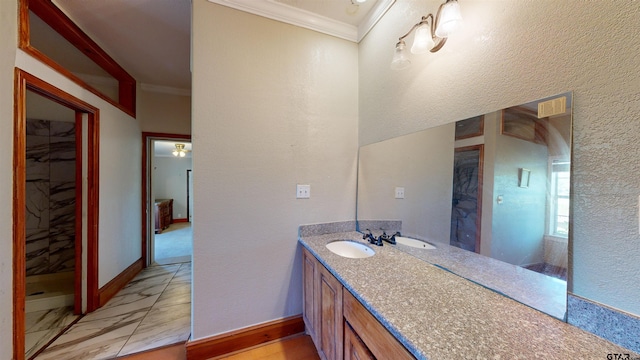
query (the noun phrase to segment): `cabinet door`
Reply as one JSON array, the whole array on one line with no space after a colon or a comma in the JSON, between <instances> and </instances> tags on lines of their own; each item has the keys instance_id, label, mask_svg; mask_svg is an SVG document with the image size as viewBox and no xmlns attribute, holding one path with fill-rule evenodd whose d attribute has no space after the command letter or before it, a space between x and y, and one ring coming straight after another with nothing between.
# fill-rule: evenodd
<instances>
[{"instance_id":1,"label":"cabinet door","mask_svg":"<svg viewBox=\"0 0 640 360\"><path fill-rule=\"evenodd\" d=\"M344 360L375 360L375 358L366 346L358 336L353 330L349 324L345 320L344 329Z\"/></svg>"},{"instance_id":2,"label":"cabinet door","mask_svg":"<svg viewBox=\"0 0 640 360\"><path fill-rule=\"evenodd\" d=\"M315 284L317 275L316 273L319 263L315 258L307 249L303 249L303 319L305 323L307 333L310 335L314 343L318 344L316 326L317 321L315 315L315 301L316 297L315 288Z\"/></svg>"},{"instance_id":3,"label":"cabinet door","mask_svg":"<svg viewBox=\"0 0 640 360\"><path fill-rule=\"evenodd\" d=\"M317 344L320 357L327 360L342 360L343 356L343 325L342 302L342 285L325 267L318 264L316 271L319 275L319 280L317 283L316 293L318 294L316 306L317 311L316 314L317 335L319 342Z\"/></svg>"}]
</instances>

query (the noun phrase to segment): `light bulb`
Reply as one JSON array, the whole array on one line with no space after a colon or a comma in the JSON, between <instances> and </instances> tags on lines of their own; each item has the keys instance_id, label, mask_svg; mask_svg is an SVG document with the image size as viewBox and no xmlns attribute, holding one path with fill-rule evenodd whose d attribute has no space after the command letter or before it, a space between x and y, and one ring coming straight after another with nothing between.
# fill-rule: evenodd
<instances>
[{"instance_id":1,"label":"light bulb","mask_svg":"<svg viewBox=\"0 0 640 360\"><path fill-rule=\"evenodd\" d=\"M173 150L172 154L175 156L178 156L179 154L177 150Z\"/></svg>"},{"instance_id":2,"label":"light bulb","mask_svg":"<svg viewBox=\"0 0 640 360\"><path fill-rule=\"evenodd\" d=\"M179 156L181 157L185 157L186 153L184 151L180 151Z\"/></svg>"},{"instance_id":3,"label":"light bulb","mask_svg":"<svg viewBox=\"0 0 640 360\"><path fill-rule=\"evenodd\" d=\"M405 42L401 40L401 41L397 43L392 61L390 66L392 70L401 70L409 67L411 63L405 54L405 46L406 46Z\"/></svg>"},{"instance_id":4,"label":"light bulb","mask_svg":"<svg viewBox=\"0 0 640 360\"><path fill-rule=\"evenodd\" d=\"M417 28L414 37L414 41L410 51L414 54L422 54L428 52L434 45L433 39L431 35L431 31L430 26L426 23L424 23Z\"/></svg>"},{"instance_id":5,"label":"light bulb","mask_svg":"<svg viewBox=\"0 0 640 360\"><path fill-rule=\"evenodd\" d=\"M437 27L435 33L436 36L442 38L446 38L450 36L459 26L462 21L459 4L456 0L450 0L445 3L442 7L439 18L437 22Z\"/></svg>"}]
</instances>

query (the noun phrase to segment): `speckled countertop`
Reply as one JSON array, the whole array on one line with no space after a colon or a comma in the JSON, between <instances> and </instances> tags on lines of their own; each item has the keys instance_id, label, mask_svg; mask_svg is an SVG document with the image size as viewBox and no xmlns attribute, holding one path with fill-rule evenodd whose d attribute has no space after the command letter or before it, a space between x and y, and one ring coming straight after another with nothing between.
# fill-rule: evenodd
<instances>
[{"instance_id":1,"label":"speckled countertop","mask_svg":"<svg viewBox=\"0 0 640 360\"><path fill-rule=\"evenodd\" d=\"M501 293L516 300L560 319L565 319L567 299L567 286L565 281L538 273L530 270L469 251L445 244L433 242L437 249L425 250L398 244L397 248L420 259L444 268L462 277L476 282L488 288Z\"/></svg>"},{"instance_id":2,"label":"speckled countertop","mask_svg":"<svg viewBox=\"0 0 640 360\"><path fill-rule=\"evenodd\" d=\"M362 239L362 235L354 230L314 236L302 233L299 242L314 254L325 267L391 332L419 359L606 359L609 353L630 353L630 351L565 323L440 268L387 244L381 247L371 246L376 253L373 257L361 259L344 258L329 251L325 245L331 241L347 239L366 244Z\"/></svg>"}]
</instances>

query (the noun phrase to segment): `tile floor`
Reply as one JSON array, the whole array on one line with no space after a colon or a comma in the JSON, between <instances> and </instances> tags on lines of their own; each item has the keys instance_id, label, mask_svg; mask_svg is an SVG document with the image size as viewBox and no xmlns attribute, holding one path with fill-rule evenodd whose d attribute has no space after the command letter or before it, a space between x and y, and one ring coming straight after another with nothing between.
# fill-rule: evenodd
<instances>
[{"instance_id":1,"label":"tile floor","mask_svg":"<svg viewBox=\"0 0 640 360\"><path fill-rule=\"evenodd\" d=\"M42 347L61 332L65 328L75 320L78 316L73 314L73 306L68 307L63 307L52 309L28 312L25 315L25 330L26 328L25 345L26 352L25 359L31 357L36 351Z\"/></svg>"},{"instance_id":2,"label":"tile floor","mask_svg":"<svg viewBox=\"0 0 640 360\"><path fill-rule=\"evenodd\" d=\"M35 360L61 359L88 360L109 359L139 352L162 346L186 341L190 334L191 278L191 263L153 266L145 269L103 307L83 317L36 357Z\"/></svg>"}]
</instances>

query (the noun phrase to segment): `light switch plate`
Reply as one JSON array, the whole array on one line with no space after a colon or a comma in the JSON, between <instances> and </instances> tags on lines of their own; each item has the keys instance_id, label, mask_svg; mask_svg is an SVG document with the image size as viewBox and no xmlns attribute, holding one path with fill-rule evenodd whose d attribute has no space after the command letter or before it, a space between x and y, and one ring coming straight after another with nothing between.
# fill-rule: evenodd
<instances>
[{"instance_id":1,"label":"light switch plate","mask_svg":"<svg viewBox=\"0 0 640 360\"><path fill-rule=\"evenodd\" d=\"M404 193L405 191L404 187L396 187L395 190L395 198L398 199L404 199L405 195Z\"/></svg>"},{"instance_id":2,"label":"light switch plate","mask_svg":"<svg viewBox=\"0 0 640 360\"><path fill-rule=\"evenodd\" d=\"M311 198L310 197L310 185L302 185L298 184L297 187L296 194L296 198L301 199Z\"/></svg>"}]
</instances>

